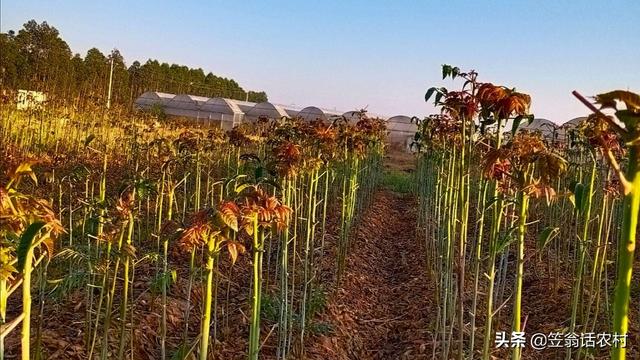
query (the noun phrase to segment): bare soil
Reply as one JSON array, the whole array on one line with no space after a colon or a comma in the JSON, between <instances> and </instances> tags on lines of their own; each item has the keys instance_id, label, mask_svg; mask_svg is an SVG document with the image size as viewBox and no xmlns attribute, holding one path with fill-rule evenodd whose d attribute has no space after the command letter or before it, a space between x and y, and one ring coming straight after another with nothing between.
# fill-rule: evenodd
<instances>
[{"instance_id":1,"label":"bare soil","mask_svg":"<svg viewBox=\"0 0 640 360\"><path fill-rule=\"evenodd\" d=\"M375 196L373 204L366 212L353 240L353 247L348 259L347 272L335 295L330 301L326 312L319 318L333 326L333 333L311 339L306 355L311 359L425 359L431 357L429 341L432 337L428 329L432 328L429 322L434 320L434 311L430 286L424 277L426 266L420 243L415 237L416 205L413 198L381 189Z\"/></svg>"}]
</instances>

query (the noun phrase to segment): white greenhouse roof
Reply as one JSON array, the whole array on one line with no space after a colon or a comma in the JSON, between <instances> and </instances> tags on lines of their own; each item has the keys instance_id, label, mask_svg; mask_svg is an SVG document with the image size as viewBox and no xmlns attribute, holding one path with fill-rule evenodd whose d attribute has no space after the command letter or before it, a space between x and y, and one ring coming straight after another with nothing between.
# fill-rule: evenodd
<instances>
[{"instance_id":1,"label":"white greenhouse roof","mask_svg":"<svg viewBox=\"0 0 640 360\"><path fill-rule=\"evenodd\" d=\"M354 123L358 122L361 118L361 111L348 111L342 114L342 116L350 123Z\"/></svg>"},{"instance_id":2,"label":"white greenhouse roof","mask_svg":"<svg viewBox=\"0 0 640 360\"><path fill-rule=\"evenodd\" d=\"M158 92L145 92L136 99L135 104L141 107L148 107L152 106L156 104L165 105L175 97L175 95L166 93Z\"/></svg>"},{"instance_id":3,"label":"white greenhouse roof","mask_svg":"<svg viewBox=\"0 0 640 360\"><path fill-rule=\"evenodd\" d=\"M518 131L523 131L538 132L544 137L548 139L553 138L554 134L557 139L559 136L558 129L559 129L558 125L551 121L547 119L540 118L536 118L530 123L525 122L527 121L523 121L518 128Z\"/></svg>"},{"instance_id":4,"label":"white greenhouse roof","mask_svg":"<svg viewBox=\"0 0 640 360\"><path fill-rule=\"evenodd\" d=\"M387 129L391 132L406 133L415 134L418 128L417 124L413 123L411 117L403 115L398 115L390 118L386 121L387 125Z\"/></svg>"},{"instance_id":5,"label":"white greenhouse roof","mask_svg":"<svg viewBox=\"0 0 640 360\"><path fill-rule=\"evenodd\" d=\"M587 119L587 117L578 117L568 121L561 125L562 128L569 129L577 127L581 122Z\"/></svg>"},{"instance_id":6,"label":"white greenhouse roof","mask_svg":"<svg viewBox=\"0 0 640 360\"><path fill-rule=\"evenodd\" d=\"M246 112L246 116L256 118L261 117L265 117L274 119L278 119L284 117L290 117L287 113L281 106L275 105L269 102L263 102L257 104L252 108Z\"/></svg>"},{"instance_id":7,"label":"white greenhouse roof","mask_svg":"<svg viewBox=\"0 0 640 360\"><path fill-rule=\"evenodd\" d=\"M204 97L182 94L177 95L167 104L169 107L195 111L199 110L199 106L200 106L210 99Z\"/></svg>"},{"instance_id":8,"label":"white greenhouse roof","mask_svg":"<svg viewBox=\"0 0 640 360\"><path fill-rule=\"evenodd\" d=\"M237 104L233 101L229 99L221 98L209 98L205 103L201 105L201 110L205 112L219 113L224 114L232 115L237 114L244 114L244 113Z\"/></svg>"},{"instance_id":9,"label":"white greenhouse roof","mask_svg":"<svg viewBox=\"0 0 640 360\"><path fill-rule=\"evenodd\" d=\"M326 121L328 118L324 111L318 107L312 106L308 106L301 110L297 113L297 117L301 118L302 120L309 121L319 120Z\"/></svg>"},{"instance_id":10,"label":"white greenhouse roof","mask_svg":"<svg viewBox=\"0 0 640 360\"><path fill-rule=\"evenodd\" d=\"M256 104L257 103L247 101L235 100L229 100L231 101L237 105L244 113L246 113L253 108Z\"/></svg>"},{"instance_id":11,"label":"white greenhouse roof","mask_svg":"<svg viewBox=\"0 0 640 360\"><path fill-rule=\"evenodd\" d=\"M572 119L562 124L558 129L558 138L564 140L568 134L568 130L574 129L583 121L587 119L587 117L579 117Z\"/></svg>"},{"instance_id":12,"label":"white greenhouse roof","mask_svg":"<svg viewBox=\"0 0 640 360\"><path fill-rule=\"evenodd\" d=\"M547 119L539 118L535 118L531 123L527 123L523 121L518 129L533 131L538 130L542 132L551 132L559 127L555 123Z\"/></svg>"},{"instance_id":13,"label":"white greenhouse roof","mask_svg":"<svg viewBox=\"0 0 640 360\"><path fill-rule=\"evenodd\" d=\"M235 124L248 119L255 119L262 117L277 119L284 117L300 117L306 120L320 119L324 121L332 121L338 118L343 117L353 123L360 119L360 111L349 111L345 113L339 112L334 109L326 109L314 106L299 107L295 105L285 105L268 102L257 103L246 101L224 98L211 98L186 94L173 94L150 91L144 93L137 98L134 103L137 108L149 108L155 105L161 105L166 114L175 116L188 117L199 119L220 120L224 122L229 121ZM372 114L367 114L372 117L377 117Z\"/></svg>"}]
</instances>

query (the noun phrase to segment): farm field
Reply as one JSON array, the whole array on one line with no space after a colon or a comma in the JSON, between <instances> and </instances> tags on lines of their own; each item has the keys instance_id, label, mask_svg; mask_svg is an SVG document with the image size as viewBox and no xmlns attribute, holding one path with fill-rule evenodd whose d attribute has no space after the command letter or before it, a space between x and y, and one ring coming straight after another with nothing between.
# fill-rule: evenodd
<instances>
[{"instance_id":1,"label":"farm field","mask_svg":"<svg viewBox=\"0 0 640 360\"><path fill-rule=\"evenodd\" d=\"M571 142L552 145L538 133L523 131L497 135L487 123L527 117L528 95L476 80L476 74L444 66L445 77L456 75L471 83L458 91L431 90L443 112L421 120L414 141L418 152L385 151L385 122L361 114L358 122L276 119L241 125L227 132L178 122L161 123L152 115L81 114L71 118L47 108L24 112L3 107L0 131L2 147L3 315L4 357L66 358L339 358L429 358L508 357L513 348L496 348L494 331L526 328L530 332L606 332L619 314L619 295L614 292L616 268L633 266L620 261L617 239L635 233L625 230L624 193L614 169L632 164L623 157L630 154L610 127L614 124L596 113L571 132ZM572 347L541 350L524 348L523 358L564 358ZM603 104L620 99L632 114L638 95L614 91L596 98ZM607 347L588 350L576 348L570 358L609 358ZM627 352L630 359L636 357L637 323L630 322ZM631 283L627 301L638 296ZM471 126L478 115L481 126ZM630 307L631 320L638 307Z\"/></svg>"},{"instance_id":2,"label":"farm field","mask_svg":"<svg viewBox=\"0 0 640 360\"><path fill-rule=\"evenodd\" d=\"M411 72L429 78L418 91L408 77L388 79L383 71L408 69L413 60L398 60L394 68L364 45L339 52L345 59L307 57L309 50L290 40L276 57L248 63L245 45L223 60L203 45L199 50L223 71L243 65L252 87L267 85L268 90L248 90L232 78L195 67L154 60L127 62L117 48L106 54L92 47L82 56L74 53L55 27L32 19L16 31L0 32L0 360L157 360L235 359L312 360L569 360L640 359L640 262L636 250L640 204L640 94L616 81L602 91L592 91L607 81L576 82L576 89L552 100L572 77L573 67L547 94L537 87L548 80L535 77L536 59L521 59L532 73L523 75L497 63L501 54L477 54L478 70L451 63ZM379 115L375 104L340 110L325 104L363 101L387 102L387 114L404 106L398 88L418 98L426 115ZM359 19L336 33L316 34L337 44L320 43L314 54L343 46L353 35L344 29L371 30ZM366 66L375 67L384 89L370 89L372 83L347 82L353 76L368 78ZM545 118L551 104L575 117L561 124ZM202 30L223 50L226 18L220 16L216 34ZM263 24L265 34L234 28L254 45L254 40L282 29ZM183 46L176 58L195 65L189 41L165 40ZM305 58L313 86L297 84ZM336 88L335 79L321 79L327 67L346 79ZM376 4L362 11L382 10L393 25L398 14ZM396 30L408 44L415 40L398 21ZM131 35L137 51L155 53ZM446 45L453 59L476 59L459 53ZM257 9L241 7L248 19L256 19ZM318 99L301 107L298 100L312 95ZM351 57L359 51L370 54L368 60ZM255 45L252 49L272 55L270 48ZM281 70L275 83L267 72ZM284 105L271 96L292 98ZM557 105L568 98L574 106Z\"/></svg>"}]
</instances>

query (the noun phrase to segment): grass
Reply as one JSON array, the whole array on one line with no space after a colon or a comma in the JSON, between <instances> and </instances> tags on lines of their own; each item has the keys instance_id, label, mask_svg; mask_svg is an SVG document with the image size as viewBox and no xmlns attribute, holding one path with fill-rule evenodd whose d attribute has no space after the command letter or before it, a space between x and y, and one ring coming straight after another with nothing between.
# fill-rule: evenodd
<instances>
[{"instance_id":1,"label":"grass","mask_svg":"<svg viewBox=\"0 0 640 360\"><path fill-rule=\"evenodd\" d=\"M393 170L385 170L382 176L381 185L385 188L390 190L394 192L405 194L412 193L414 189L414 182L413 175L405 171Z\"/></svg>"}]
</instances>

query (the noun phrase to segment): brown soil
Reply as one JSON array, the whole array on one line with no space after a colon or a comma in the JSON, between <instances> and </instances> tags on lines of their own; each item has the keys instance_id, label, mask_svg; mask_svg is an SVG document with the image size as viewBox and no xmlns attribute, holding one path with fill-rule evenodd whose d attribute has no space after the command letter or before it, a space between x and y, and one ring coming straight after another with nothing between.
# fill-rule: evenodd
<instances>
[{"instance_id":1,"label":"brown soil","mask_svg":"<svg viewBox=\"0 0 640 360\"><path fill-rule=\"evenodd\" d=\"M415 234L416 208L413 198L386 191L379 191L375 196L373 204L366 212L353 240L353 246L349 257L345 276L336 293L330 301L324 314L320 315L320 320L329 323L334 331L330 334L317 336L309 341L307 357L311 359L422 359L431 357L429 340L433 337L428 330L434 328L428 323L435 313L431 299L429 284L424 278L425 268L423 253Z\"/></svg>"}]
</instances>

